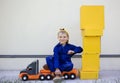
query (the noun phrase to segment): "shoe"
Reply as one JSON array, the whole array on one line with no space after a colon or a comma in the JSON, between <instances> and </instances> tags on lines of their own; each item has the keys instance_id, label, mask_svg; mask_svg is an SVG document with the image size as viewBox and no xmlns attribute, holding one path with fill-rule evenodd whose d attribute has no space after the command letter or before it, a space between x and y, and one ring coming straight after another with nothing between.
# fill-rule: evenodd
<instances>
[{"instance_id":1,"label":"shoe","mask_svg":"<svg viewBox=\"0 0 120 83\"><path fill-rule=\"evenodd\" d=\"M47 64L46 64L42 67L46 70L49 70L49 68Z\"/></svg>"},{"instance_id":2,"label":"shoe","mask_svg":"<svg viewBox=\"0 0 120 83\"><path fill-rule=\"evenodd\" d=\"M53 80L54 83L62 83L63 79L62 77L58 76L56 76Z\"/></svg>"}]
</instances>

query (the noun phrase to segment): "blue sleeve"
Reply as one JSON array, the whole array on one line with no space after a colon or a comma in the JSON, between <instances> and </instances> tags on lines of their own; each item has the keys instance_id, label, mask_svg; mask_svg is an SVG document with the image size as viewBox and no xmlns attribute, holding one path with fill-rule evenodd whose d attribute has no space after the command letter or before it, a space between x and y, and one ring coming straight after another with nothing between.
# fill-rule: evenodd
<instances>
[{"instance_id":1,"label":"blue sleeve","mask_svg":"<svg viewBox=\"0 0 120 83\"><path fill-rule=\"evenodd\" d=\"M82 47L73 45L71 45L72 50L76 53L74 54L78 53L81 53L83 51Z\"/></svg>"},{"instance_id":2,"label":"blue sleeve","mask_svg":"<svg viewBox=\"0 0 120 83\"><path fill-rule=\"evenodd\" d=\"M57 68L59 67L59 57L58 48L56 46L54 49L54 67Z\"/></svg>"}]
</instances>

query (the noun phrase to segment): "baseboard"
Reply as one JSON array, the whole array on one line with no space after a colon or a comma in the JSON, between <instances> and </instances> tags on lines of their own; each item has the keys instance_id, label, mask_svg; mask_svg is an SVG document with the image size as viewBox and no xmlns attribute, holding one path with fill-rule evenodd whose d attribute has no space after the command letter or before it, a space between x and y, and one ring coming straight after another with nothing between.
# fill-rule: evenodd
<instances>
[{"instance_id":1,"label":"baseboard","mask_svg":"<svg viewBox=\"0 0 120 83\"><path fill-rule=\"evenodd\" d=\"M45 58L46 56L50 56L48 55L0 55L0 58ZM100 58L120 58L120 54L102 54L101 53ZM81 58L81 55L75 55L71 58Z\"/></svg>"}]
</instances>

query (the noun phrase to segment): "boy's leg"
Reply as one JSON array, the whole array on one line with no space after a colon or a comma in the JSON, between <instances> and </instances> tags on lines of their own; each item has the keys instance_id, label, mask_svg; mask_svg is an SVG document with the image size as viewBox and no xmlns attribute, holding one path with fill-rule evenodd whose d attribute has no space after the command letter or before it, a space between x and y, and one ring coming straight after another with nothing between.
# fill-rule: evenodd
<instances>
[{"instance_id":1,"label":"boy's leg","mask_svg":"<svg viewBox=\"0 0 120 83\"><path fill-rule=\"evenodd\" d=\"M62 71L71 71L73 68L73 64L69 62L65 64L62 64L60 67L61 72Z\"/></svg>"},{"instance_id":2,"label":"boy's leg","mask_svg":"<svg viewBox=\"0 0 120 83\"><path fill-rule=\"evenodd\" d=\"M54 72L55 71L54 64L53 56L48 56L47 58L46 56L46 61L47 65L51 72Z\"/></svg>"}]
</instances>

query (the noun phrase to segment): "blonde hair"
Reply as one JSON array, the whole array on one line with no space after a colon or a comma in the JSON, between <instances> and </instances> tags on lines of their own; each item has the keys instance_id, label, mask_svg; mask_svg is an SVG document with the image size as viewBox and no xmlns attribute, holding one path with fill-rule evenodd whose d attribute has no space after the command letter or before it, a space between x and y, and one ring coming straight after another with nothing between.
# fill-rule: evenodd
<instances>
[{"instance_id":1,"label":"blonde hair","mask_svg":"<svg viewBox=\"0 0 120 83\"><path fill-rule=\"evenodd\" d=\"M66 34L69 39L69 34L68 33L64 28L60 28L57 35L59 35L59 33ZM69 41L68 39L67 44Z\"/></svg>"}]
</instances>

